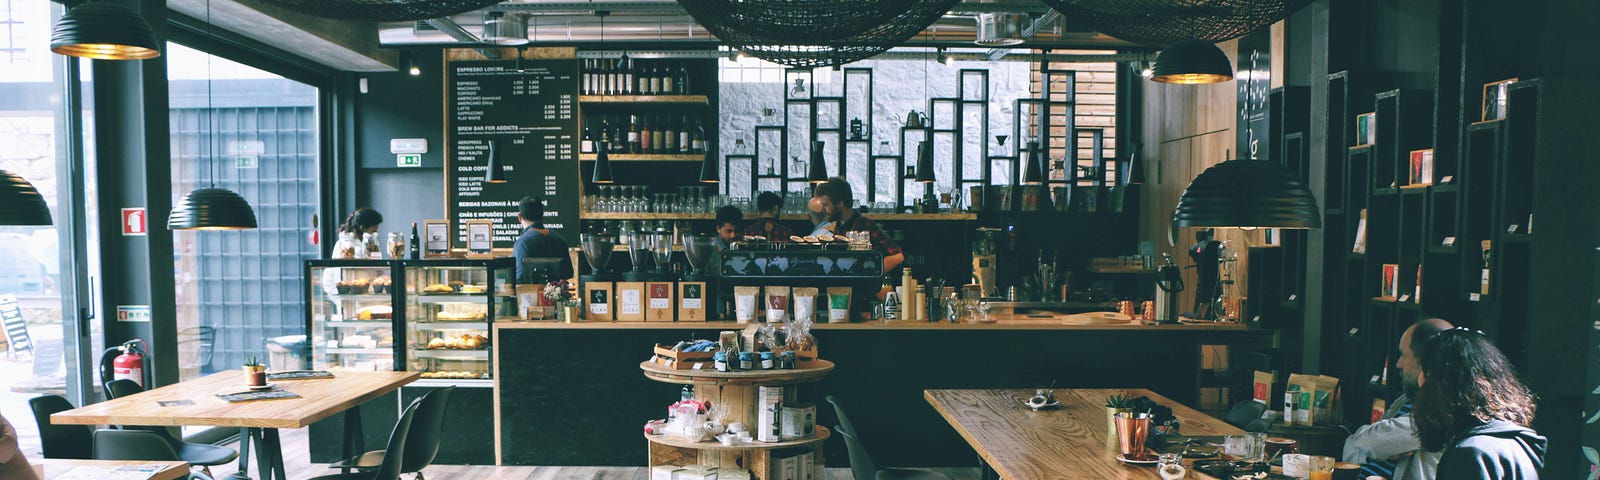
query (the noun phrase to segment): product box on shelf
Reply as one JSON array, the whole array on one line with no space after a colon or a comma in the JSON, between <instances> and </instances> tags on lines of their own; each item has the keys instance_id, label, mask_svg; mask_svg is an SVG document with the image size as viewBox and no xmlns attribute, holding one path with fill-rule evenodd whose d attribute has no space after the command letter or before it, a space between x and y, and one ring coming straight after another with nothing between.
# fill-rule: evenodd
<instances>
[{"instance_id":1,"label":"product box on shelf","mask_svg":"<svg viewBox=\"0 0 1600 480\"><path fill-rule=\"evenodd\" d=\"M772 473L768 478L772 480L800 480L799 469L799 455L793 452L783 452L785 453L774 452L771 464L773 469Z\"/></svg>"},{"instance_id":2,"label":"product box on shelf","mask_svg":"<svg viewBox=\"0 0 1600 480\"><path fill-rule=\"evenodd\" d=\"M591 281L584 283L585 320L590 321L613 321L615 312L613 310L614 301L613 296L615 283L611 282L599 282Z\"/></svg>"},{"instance_id":3,"label":"product box on shelf","mask_svg":"<svg viewBox=\"0 0 1600 480\"><path fill-rule=\"evenodd\" d=\"M782 440L780 418L784 396L784 386L758 386L757 399L758 414L756 424L753 428L756 432L756 440L760 442L776 443Z\"/></svg>"},{"instance_id":4,"label":"product box on shelf","mask_svg":"<svg viewBox=\"0 0 1600 480\"><path fill-rule=\"evenodd\" d=\"M653 358L656 363L665 367L681 370L713 370L713 352L684 352L671 349L660 344L655 344Z\"/></svg>"},{"instance_id":5,"label":"product box on shelf","mask_svg":"<svg viewBox=\"0 0 1600 480\"><path fill-rule=\"evenodd\" d=\"M677 320L681 322L702 322L707 320L706 297L706 282L678 282L678 297Z\"/></svg>"},{"instance_id":6,"label":"product box on shelf","mask_svg":"<svg viewBox=\"0 0 1600 480\"><path fill-rule=\"evenodd\" d=\"M617 282L616 287L616 295L617 311L614 318L618 321L627 322L645 322L644 301L645 282Z\"/></svg>"},{"instance_id":7,"label":"product box on shelf","mask_svg":"<svg viewBox=\"0 0 1600 480\"><path fill-rule=\"evenodd\" d=\"M673 304L673 282L645 282L646 300L644 320L651 322L672 322L675 318Z\"/></svg>"},{"instance_id":8,"label":"product box on shelf","mask_svg":"<svg viewBox=\"0 0 1600 480\"><path fill-rule=\"evenodd\" d=\"M799 480L825 480L824 474L821 468L816 462L815 454L813 450L806 449L800 453L798 459L798 474Z\"/></svg>"},{"instance_id":9,"label":"product box on shelf","mask_svg":"<svg viewBox=\"0 0 1600 480\"><path fill-rule=\"evenodd\" d=\"M651 468L650 480L676 480L679 478L678 473L684 471L682 467L667 465L658 465Z\"/></svg>"},{"instance_id":10,"label":"product box on shelf","mask_svg":"<svg viewBox=\"0 0 1600 480\"><path fill-rule=\"evenodd\" d=\"M780 414L780 437L784 440L793 440L811 437L815 432L815 405L810 403L797 403L790 405L783 405Z\"/></svg>"},{"instance_id":11,"label":"product box on shelf","mask_svg":"<svg viewBox=\"0 0 1600 480\"><path fill-rule=\"evenodd\" d=\"M719 480L718 468L699 465L690 465L685 467L680 471L676 472L675 478L679 480Z\"/></svg>"}]
</instances>

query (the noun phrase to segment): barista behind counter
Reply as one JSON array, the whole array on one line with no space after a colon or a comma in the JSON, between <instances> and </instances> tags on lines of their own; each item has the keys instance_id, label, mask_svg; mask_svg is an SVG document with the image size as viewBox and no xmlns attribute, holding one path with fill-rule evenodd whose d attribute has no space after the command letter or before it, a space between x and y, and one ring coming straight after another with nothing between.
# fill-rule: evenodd
<instances>
[{"instance_id":1,"label":"barista behind counter","mask_svg":"<svg viewBox=\"0 0 1600 480\"><path fill-rule=\"evenodd\" d=\"M883 272L887 274L903 263L905 257L899 245L874 222L854 210L851 185L841 177L832 177L815 188L812 199L820 204L823 216L823 224L832 223L832 230L835 234L842 235L847 232L862 231L869 234L873 247L883 255Z\"/></svg>"}]
</instances>

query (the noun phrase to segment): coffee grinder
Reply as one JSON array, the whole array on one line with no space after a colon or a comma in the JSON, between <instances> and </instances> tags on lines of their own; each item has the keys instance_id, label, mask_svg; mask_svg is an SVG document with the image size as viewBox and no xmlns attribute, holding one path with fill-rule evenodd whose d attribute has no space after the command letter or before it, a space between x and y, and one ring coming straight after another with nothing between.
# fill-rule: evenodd
<instances>
[{"instance_id":1,"label":"coffee grinder","mask_svg":"<svg viewBox=\"0 0 1600 480\"><path fill-rule=\"evenodd\" d=\"M675 320L675 311L673 304L676 275L670 272L670 262L673 249L674 239L665 225L657 225L653 232L648 234L649 250L654 260L654 271L650 274L645 286L646 296L645 321L655 321L670 322Z\"/></svg>"},{"instance_id":2,"label":"coffee grinder","mask_svg":"<svg viewBox=\"0 0 1600 480\"><path fill-rule=\"evenodd\" d=\"M707 300L711 291L708 287L708 282L711 277L708 264L715 249L713 238L705 235L686 234L681 236L684 254L692 270L678 284L678 304L677 313L678 321L704 321L708 319Z\"/></svg>"},{"instance_id":3,"label":"coffee grinder","mask_svg":"<svg viewBox=\"0 0 1600 480\"><path fill-rule=\"evenodd\" d=\"M996 296L998 289L996 281L996 274L999 267L997 255L1001 244L1003 229L984 227L978 229L979 237L972 245L972 261L973 283L977 284L983 298L992 298Z\"/></svg>"},{"instance_id":4,"label":"coffee grinder","mask_svg":"<svg viewBox=\"0 0 1600 480\"><path fill-rule=\"evenodd\" d=\"M580 243L583 254L591 269L591 274L579 277L585 306L584 317L591 321L609 321L613 319L611 307L614 303L613 298L616 276L605 271L609 260L617 243L617 236L607 233L595 233L580 235Z\"/></svg>"}]
</instances>

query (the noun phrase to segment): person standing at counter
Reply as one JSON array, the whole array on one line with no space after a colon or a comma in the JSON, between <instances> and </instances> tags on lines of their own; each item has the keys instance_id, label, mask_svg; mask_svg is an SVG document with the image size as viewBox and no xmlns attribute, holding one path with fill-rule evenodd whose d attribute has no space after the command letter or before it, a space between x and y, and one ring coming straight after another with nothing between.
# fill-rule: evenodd
<instances>
[{"instance_id":1,"label":"person standing at counter","mask_svg":"<svg viewBox=\"0 0 1600 480\"><path fill-rule=\"evenodd\" d=\"M717 234L713 243L719 251L728 249L733 241L739 240L739 224L743 218L743 214L736 206L726 205L715 210L715 229Z\"/></svg>"},{"instance_id":2,"label":"person standing at counter","mask_svg":"<svg viewBox=\"0 0 1600 480\"><path fill-rule=\"evenodd\" d=\"M885 274L899 266L904 260L904 255L898 244L874 222L854 210L852 189L849 183L841 177L833 177L816 187L812 196L821 203L825 221L834 222L833 232L837 235L858 231L867 232L874 248L883 254L883 270Z\"/></svg>"},{"instance_id":3,"label":"person standing at counter","mask_svg":"<svg viewBox=\"0 0 1600 480\"><path fill-rule=\"evenodd\" d=\"M782 197L773 192L763 192L757 197L758 219L743 230L742 235L747 236L758 235L773 241L782 242L789 242L789 237L794 235L793 230L779 222L780 213L782 204Z\"/></svg>"},{"instance_id":4,"label":"person standing at counter","mask_svg":"<svg viewBox=\"0 0 1600 480\"><path fill-rule=\"evenodd\" d=\"M363 207L354 210L340 227L340 233L353 233L359 239L362 235L370 233L377 233L383 221L383 216L377 211L370 208Z\"/></svg>"},{"instance_id":5,"label":"person standing at counter","mask_svg":"<svg viewBox=\"0 0 1600 480\"><path fill-rule=\"evenodd\" d=\"M544 207L542 199L534 196L527 196L520 200L518 218L523 229L513 246L513 253L515 260L516 275L519 282L528 281L546 281L545 279L531 280L525 277L533 272L524 272L524 258L559 258L559 267L555 279L568 279L574 275L573 266L568 253L569 247L561 237L554 235L544 227L543 221Z\"/></svg>"}]
</instances>

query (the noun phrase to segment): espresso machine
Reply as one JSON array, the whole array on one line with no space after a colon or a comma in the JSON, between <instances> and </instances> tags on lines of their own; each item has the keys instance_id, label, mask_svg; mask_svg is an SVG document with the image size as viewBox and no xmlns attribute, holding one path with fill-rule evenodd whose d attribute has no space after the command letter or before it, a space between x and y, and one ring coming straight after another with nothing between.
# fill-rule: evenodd
<instances>
[{"instance_id":1,"label":"espresso machine","mask_svg":"<svg viewBox=\"0 0 1600 480\"><path fill-rule=\"evenodd\" d=\"M973 283L977 284L984 298L995 298L998 294L997 272L999 268L998 255L1004 236L1004 229L983 227L978 229L979 235L978 239L974 241L972 248L972 261Z\"/></svg>"}]
</instances>

